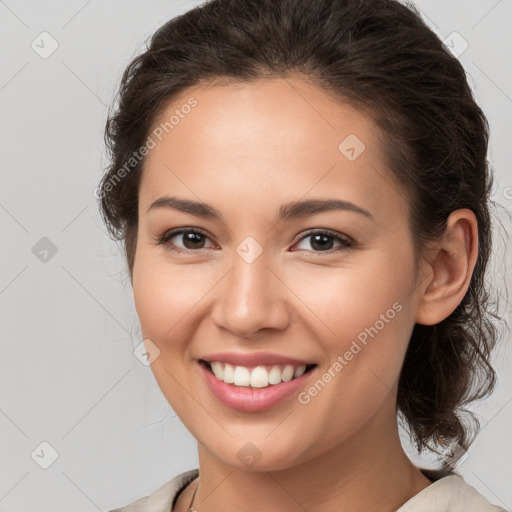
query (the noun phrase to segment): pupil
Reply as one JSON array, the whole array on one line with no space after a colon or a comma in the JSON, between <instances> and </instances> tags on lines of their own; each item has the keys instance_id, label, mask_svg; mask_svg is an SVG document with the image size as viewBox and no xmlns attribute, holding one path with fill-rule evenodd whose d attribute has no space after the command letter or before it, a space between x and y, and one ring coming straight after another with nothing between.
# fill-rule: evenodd
<instances>
[{"instance_id":1,"label":"pupil","mask_svg":"<svg viewBox=\"0 0 512 512\"><path fill-rule=\"evenodd\" d=\"M204 240L201 240L202 236L201 234L195 233L187 233L184 237L184 244L188 249L201 248L201 242L205 243L204 242Z\"/></svg>"},{"instance_id":2,"label":"pupil","mask_svg":"<svg viewBox=\"0 0 512 512\"><path fill-rule=\"evenodd\" d=\"M311 243L312 247L318 249L318 248L322 249L330 249L332 246L332 237L331 237L327 235L317 234L318 235L313 235ZM316 248L315 244L318 244Z\"/></svg>"}]
</instances>

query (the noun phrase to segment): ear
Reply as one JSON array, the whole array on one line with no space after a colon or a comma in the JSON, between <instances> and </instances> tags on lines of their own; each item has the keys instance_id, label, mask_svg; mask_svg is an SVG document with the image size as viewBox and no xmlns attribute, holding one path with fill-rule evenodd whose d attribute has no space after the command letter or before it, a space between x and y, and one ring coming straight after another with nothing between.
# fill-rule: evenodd
<instances>
[{"instance_id":1,"label":"ear","mask_svg":"<svg viewBox=\"0 0 512 512\"><path fill-rule=\"evenodd\" d=\"M478 255L478 236L477 221L473 212L468 209L460 209L451 213L447 220L445 232L441 238L430 251L428 258L429 274L422 284L416 313L416 322L425 325L433 325L439 323L450 315L460 303L467 292Z\"/></svg>"}]
</instances>

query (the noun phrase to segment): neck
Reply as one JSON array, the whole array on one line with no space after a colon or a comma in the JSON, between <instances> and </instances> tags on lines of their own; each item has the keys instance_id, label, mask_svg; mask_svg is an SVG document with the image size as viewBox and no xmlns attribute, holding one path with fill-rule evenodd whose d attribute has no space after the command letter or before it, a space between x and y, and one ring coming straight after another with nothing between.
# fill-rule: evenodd
<instances>
[{"instance_id":1,"label":"neck","mask_svg":"<svg viewBox=\"0 0 512 512\"><path fill-rule=\"evenodd\" d=\"M271 511L292 512L303 510L310 512L322 512L326 510L353 511L379 510L379 512L394 511L431 483L409 460L400 443L395 417L390 427L384 430L381 424L368 425L349 440L332 447L328 452L293 467L274 471L239 470L225 464L201 444L198 449L199 457L200 485L194 500L194 508L199 512ZM180 499L178 511L184 510L190 501L197 485L195 482Z\"/></svg>"}]
</instances>

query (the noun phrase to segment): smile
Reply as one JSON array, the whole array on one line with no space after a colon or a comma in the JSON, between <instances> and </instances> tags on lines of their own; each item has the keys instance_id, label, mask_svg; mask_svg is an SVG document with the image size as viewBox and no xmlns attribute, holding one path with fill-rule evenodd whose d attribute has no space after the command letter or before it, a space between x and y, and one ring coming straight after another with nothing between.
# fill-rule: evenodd
<instances>
[{"instance_id":1,"label":"smile","mask_svg":"<svg viewBox=\"0 0 512 512\"><path fill-rule=\"evenodd\" d=\"M306 382L315 374L316 364L302 364L297 366L289 364L281 365L277 364L252 367L236 365L219 361L213 361L197 360L198 364L208 389L217 400L225 406L245 413L265 411L283 402L288 398L298 393L306 386Z\"/></svg>"},{"instance_id":2,"label":"smile","mask_svg":"<svg viewBox=\"0 0 512 512\"><path fill-rule=\"evenodd\" d=\"M228 363L217 361L203 361L210 371L219 380L225 383L240 387L264 388L273 385L277 385L300 377L315 366L314 364L293 366L294 365L260 365L253 368L239 365L233 365Z\"/></svg>"}]
</instances>

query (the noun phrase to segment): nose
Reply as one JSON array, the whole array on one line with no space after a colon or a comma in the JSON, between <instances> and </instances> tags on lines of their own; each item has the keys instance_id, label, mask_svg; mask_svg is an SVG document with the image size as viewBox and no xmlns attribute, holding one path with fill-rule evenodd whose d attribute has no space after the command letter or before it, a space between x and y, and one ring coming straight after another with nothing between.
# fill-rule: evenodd
<instances>
[{"instance_id":1,"label":"nose","mask_svg":"<svg viewBox=\"0 0 512 512\"><path fill-rule=\"evenodd\" d=\"M233 265L216 288L215 306L212 311L212 320L217 327L229 331L237 337L250 338L263 329L272 329L283 330L289 325L290 319L287 297L290 292L276 270L272 269L266 257L262 254L254 261L249 263L237 254L234 254Z\"/></svg>"}]
</instances>

